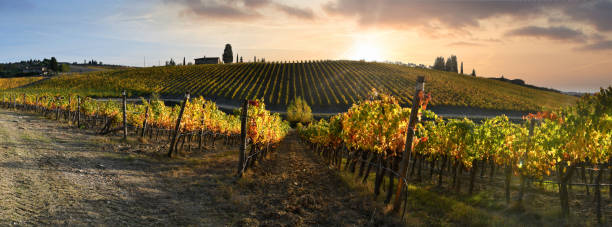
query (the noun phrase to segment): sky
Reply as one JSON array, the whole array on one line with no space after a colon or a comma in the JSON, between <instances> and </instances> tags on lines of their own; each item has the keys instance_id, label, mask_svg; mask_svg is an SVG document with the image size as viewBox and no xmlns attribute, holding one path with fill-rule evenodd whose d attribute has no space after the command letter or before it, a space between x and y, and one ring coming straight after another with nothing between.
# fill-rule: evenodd
<instances>
[{"instance_id":1,"label":"sky","mask_svg":"<svg viewBox=\"0 0 612 227\"><path fill-rule=\"evenodd\" d=\"M109 64L148 66L162 64L171 58L178 62L204 56L221 56L225 43L231 43L234 53L248 60L264 58L268 61L283 61L329 59L344 59L376 61L397 61L432 65L436 57L455 55L464 65L465 74L475 69L478 76L493 77L520 78L531 84L567 91L593 91L612 85L612 0L320 0L107 0L103 1L83 0L0 0L0 62L56 57L59 61L72 62L93 59Z\"/></svg>"}]
</instances>

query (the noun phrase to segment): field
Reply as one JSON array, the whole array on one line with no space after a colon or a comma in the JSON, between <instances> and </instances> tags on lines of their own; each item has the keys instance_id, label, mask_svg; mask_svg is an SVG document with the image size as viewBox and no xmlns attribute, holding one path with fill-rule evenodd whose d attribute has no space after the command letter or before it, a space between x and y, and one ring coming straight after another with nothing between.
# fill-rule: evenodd
<instances>
[{"instance_id":1,"label":"field","mask_svg":"<svg viewBox=\"0 0 612 227\"><path fill-rule=\"evenodd\" d=\"M0 78L0 90L16 88L26 85L27 85L40 80L44 78L42 77L17 77L15 78Z\"/></svg>"},{"instance_id":2,"label":"field","mask_svg":"<svg viewBox=\"0 0 612 227\"><path fill-rule=\"evenodd\" d=\"M612 87L596 95L583 97L573 108L530 116L524 123L514 123L502 116L475 123L468 119L443 120L430 111L421 112L426 121L420 122L411 109L400 106L395 97L370 91L366 100L335 116L293 129L277 114L273 114L258 100L250 100L241 115L221 112L215 103L200 97L189 98L172 108L158 99L129 104L54 93L58 88L39 88L52 78L3 93L0 116L4 137L0 143L10 154L0 158L0 170L7 178L0 185L3 199L0 223L41 225L64 224L86 225L101 224L214 225L227 224L244 226L273 225L290 226L313 225L501 225L591 225L610 222L610 191L606 184L612 176L605 168L610 158L610 141ZM416 101L420 107L426 106L430 96L419 91ZM64 123L59 125L37 119L38 114Z\"/></svg>"},{"instance_id":3,"label":"field","mask_svg":"<svg viewBox=\"0 0 612 227\"><path fill-rule=\"evenodd\" d=\"M503 201L503 183L499 182L479 189L478 193L472 195L431 187L427 184L429 173L425 174L421 183L415 181L409 188L409 206L403 223L388 212L380 197L373 201L371 182L364 184L354 175L329 168L324 161L299 142L295 134L282 143L278 151L239 180L234 179L237 148L219 144L214 152L200 152L184 153L182 157L169 159L158 152L165 149L154 143L131 140L122 143L118 138L96 135L88 130L80 130L63 123L57 123L33 114L12 112L2 109L0 113L0 144L8 155L0 157L0 172L5 176L0 179L0 225L168 225L253 226L264 225L287 226L374 226L489 225L558 226L563 224L558 213L559 208L554 195L555 187L543 189L536 187L527 196L526 204L529 210L521 212L508 208ZM572 209L578 210L571 225L594 225L594 214L587 208L592 206L592 198L584 195L582 188L574 187L577 196L571 198ZM605 210L612 209L607 198ZM478 177L479 182L488 182L489 179Z\"/></svg>"},{"instance_id":4,"label":"field","mask_svg":"<svg viewBox=\"0 0 612 227\"><path fill-rule=\"evenodd\" d=\"M145 96L154 92L166 97L181 97L184 92L189 91L195 95L200 95L222 104L238 105L241 99L263 98L269 108L275 110L284 110L287 104L296 97L303 97L317 112L343 112L359 100L365 99L372 88L397 97L403 106L409 104L413 94L416 77L423 74L426 78L426 90L433 94L432 105L441 106L474 107L488 109L529 111L547 109L553 109L573 103L576 98L562 94L534 89L499 81L433 70L408 67L390 64L352 61L317 61L294 63L250 63L139 68L124 69L55 77L17 90L30 92L43 91L51 91L65 93L77 93L82 95L103 97L118 96L123 89L127 89L132 96Z\"/></svg>"}]
</instances>

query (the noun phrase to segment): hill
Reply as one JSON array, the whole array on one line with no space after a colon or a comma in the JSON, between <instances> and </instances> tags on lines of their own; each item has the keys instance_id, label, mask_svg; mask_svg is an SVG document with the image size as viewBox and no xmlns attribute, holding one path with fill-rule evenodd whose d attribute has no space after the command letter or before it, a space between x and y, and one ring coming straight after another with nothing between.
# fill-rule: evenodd
<instances>
[{"instance_id":1,"label":"hill","mask_svg":"<svg viewBox=\"0 0 612 227\"><path fill-rule=\"evenodd\" d=\"M498 78L492 77L494 78L487 78L489 79L501 81L516 84L522 86L528 87L532 88L546 91L550 91L559 93L563 93L560 91L555 89L542 87L537 86L533 85L527 84L521 79L510 79L504 78L503 76Z\"/></svg>"},{"instance_id":2,"label":"hill","mask_svg":"<svg viewBox=\"0 0 612 227\"><path fill-rule=\"evenodd\" d=\"M0 78L0 90L16 88L27 85L29 85L35 82L43 79L44 77L39 76L36 76L32 77L25 77L5 78Z\"/></svg>"},{"instance_id":3,"label":"hill","mask_svg":"<svg viewBox=\"0 0 612 227\"><path fill-rule=\"evenodd\" d=\"M426 91L433 93L432 106L446 106L473 107L487 109L516 110L524 111L557 108L574 102L576 98L563 94L535 89L504 82L440 71L382 63L351 61L316 61L293 63L247 63L212 65L173 66L123 69L54 77L20 89L79 93L84 95L104 97L111 96L118 96L121 90L126 89L134 96L145 95L155 92L170 98L181 97L186 90L224 104L236 105L243 99L264 98L265 103L272 109L284 109L293 98L298 96L303 97L312 106L314 111L323 112L343 111L357 101L365 98L372 88L398 97L402 105L409 105L417 76L423 74L426 78Z\"/></svg>"}]
</instances>

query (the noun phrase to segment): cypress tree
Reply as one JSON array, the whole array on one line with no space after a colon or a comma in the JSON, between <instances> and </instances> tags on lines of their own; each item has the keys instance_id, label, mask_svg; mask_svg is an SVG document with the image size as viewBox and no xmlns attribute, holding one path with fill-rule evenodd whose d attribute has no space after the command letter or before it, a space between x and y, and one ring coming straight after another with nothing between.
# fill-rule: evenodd
<instances>
[{"instance_id":1,"label":"cypress tree","mask_svg":"<svg viewBox=\"0 0 612 227\"><path fill-rule=\"evenodd\" d=\"M233 54L231 44L226 44L223 55L223 62L226 63L232 63L233 61Z\"/></svg>"},{"instance_id":2,"label":"cypress tree","mask_svg":"<svg viewBox=\"0 0 612 227\"><path fill-rule=\"evenodd\" d=\"M463 73L463 62L461 62L461 71L460 71L462 75Z\"/></svg>"},{"instance_id":3,"label":"cypress tree","mask_svg":"<svg viewBox=\"0 0 612 227\"><path fill-rule=\"evenodd\" d=\"M433 66L433 69L438 70L445 70L445 61L444 57L440 57L442 56L436 58Z\"/></svg>"},{"instance_id":4,"label":"cypress tree","mask_svg":"<svg viewBox=\"0 0 612 227\"><path fill-rule=\"evenodd\" d=\"M57 72L59 69L58 63L55 57L52 57L50 61L49 62L48 68L53 71Z\"/></svg>"},{"instance_id":5,"label":"cypress tree","mask_svg":"<svg viewBox=\"0 0 612 227\"><path fill-rule=\"evenodd\" d=\"M447 60L445 66L445 71L452 72L453 72L457 73L458 71L457 63L457 59L455 55L451 55Z\"/></svg>"},{"instance_id":6,"label":"cypress tree","mask_svg":"<svg viewBox=\"0 0 612 227\"><path fill-rule=\"evenodd\" d=\"M450 72L452 69L452 61L451 57L450 57L446 59L446 63L444 69L444 71L446 71Z\"/></svg>"}]
</instances>

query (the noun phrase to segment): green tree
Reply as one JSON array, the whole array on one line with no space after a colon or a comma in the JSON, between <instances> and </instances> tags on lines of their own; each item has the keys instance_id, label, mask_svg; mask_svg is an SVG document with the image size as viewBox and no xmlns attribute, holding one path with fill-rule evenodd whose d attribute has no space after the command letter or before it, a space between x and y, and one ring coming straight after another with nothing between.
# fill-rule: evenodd
<instances>
[{"instance_id":1,"label":"green tree","mask_svg":"<svg viewBox=\"0 0 612 227\"><path fill-rule=\"evenodd\" d=\"M433 66L433 69L438 70L445 70L445 61L444 57L441 56L436 58Z\"/></svg>"},{"instance_id":2,"label":"green tree","mask_svg":"<svg viewBox=\"0 0 612 227\"><path fill-rule=\"evenodd\" d=\"M233 54L231 44L226 44L225 47L223 55L223 62L226 63L232 63L233 61Z\"/></svg>"},{"instance_id":3,"label":"green tree","mask_svg":"<svg viewBox=\"0 0 612 227\"><path fill-rule=\"evenodd\" d=\"M70 66L67 64L61 64L59 71L62 72L69 72L70 70Z\"/></svg>"},{"instance_id":4,"label":"green tree","mask_svg":"<svg viewBox=\"0 0 612 227\"><path fill-rule=\"evenodd\" d=\"M48 68L53 71L57 72L59 69L58 63L55 57L52 57L50 61L49 60Z\"/></svg>"},{"instance_id":5,"label":"green tree","mask_svg":"<svg viewBox=\"0 0 612 227\"><path fill-rule=\"evenodd\" d=\"M166 61L165 65L168 66L175 66L176 64L176 63L171 57L170 61Z\"/></svg>"},{"instance_id":6,"label":"green tree","mask_svg":"<svg viewBox=\"0 0 612 227\"><path fill-rule=\"evenodd\" d=\"M472 76L476 76L476 73L474 68L472 72L471 75Z\"/></svg>"},{"instance_id":7,"label":"green tree","mask_svg":"<svg viewBox=\"0 0 612 227\"><path fill-rule=\"evenodd\" d=\"M457 57L455 55L451 55L447 60L445 66L445 71L452 72L458 73L457 61Z\"/></svg>"},{"instance_id":8,"label":"green tree","mask_svg":"<svg viewBox=\"0 0 612 227\"><path fill-rule=\"evenodd\" d=\"M306 124L310 123L313 119L311 109L305 100L300 97L295 98L290 104L287 109L288 120L293 124L298 123Z\"/></svg>"},{"instance_id":9,"label":"green tree","mask_svg":"<svg viewBox=\"0 0 612 227\"><path fill-rule=\"evenodd\" d=\"M461 66L460 73L463 74L464 74L463 69L463 62L461 62Z\"/></svg>"}]
</instances>

